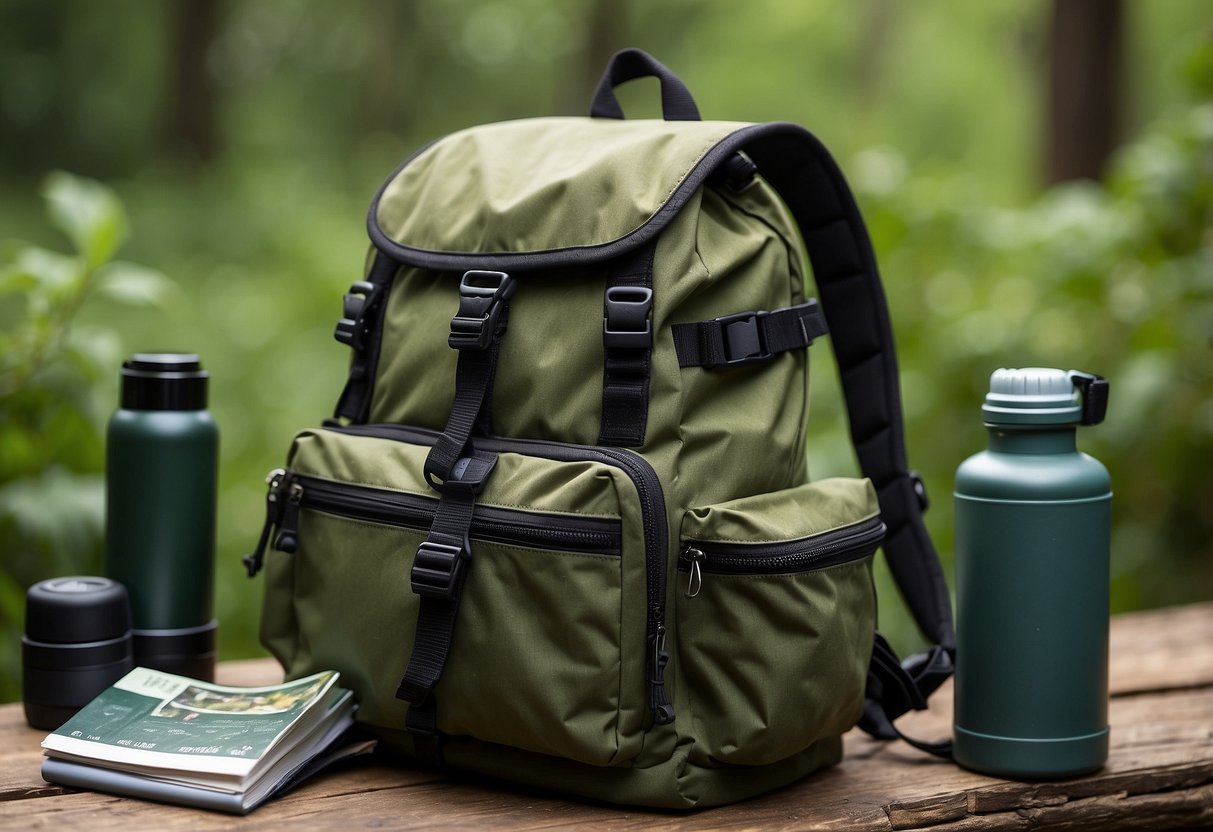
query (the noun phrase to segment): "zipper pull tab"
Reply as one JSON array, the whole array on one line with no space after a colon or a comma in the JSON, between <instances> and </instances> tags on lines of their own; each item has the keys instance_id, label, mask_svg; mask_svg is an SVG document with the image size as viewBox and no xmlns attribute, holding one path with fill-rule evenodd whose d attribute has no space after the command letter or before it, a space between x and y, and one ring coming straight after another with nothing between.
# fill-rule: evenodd
<instances>
[{"instance_id":1,"label":"zipper pull tab","mask_svg":"<svg viewBox=\"0 0 1213 832\"><path fill-rule=\"evenodd\" d=\"M242 560L250 578L255 577L261 569L263 564L265 551L279 514L279 491L286 474L284 469L278 468L270 471L266 478L268 489L266 499L266 517L258 541L252 553L245 555Z\"/></svg>"},{"instance_id":2,"label":"zipper pull tab","mask_svg":"<svg viewBox=\"0 0 1213 832\"><path fill-rule=\"evenodd\" d=\"M700 549L688 546L682 553L682 557L688 564L689 575L687 587L684 594L688 598L695 598L702 590L703 578L701 565L707 556Z\"/></svg>"},{"instance_id":3,"label":"zipper pull tab","mask_svg":"<svg viewBox=\"0 0 1213 832\"><path fill-rule=\"evenodd\" d=\"M655 724L662 725L672 723L675 717L673 705L667 701L664 682L664 671L669 659L669 655L665 649L666 629L664 625L659 623L653 641L653 652L651 658L653 675L650 681L650 707L654 715Z\"/></svg>"},{"instance_id":4,"label":"zipper pull tab","mask_svg":"<svg viewBox=\"0 0 1213 832\"><path fill-rule=\"evenodd\" d=\"M287 490L287 498L278 532L273 545L276 550L292 554L296 552L298 547L298 519L300 504L304 494L304 487L299 482L291 482Z\"/></svg>"}]
</instances>

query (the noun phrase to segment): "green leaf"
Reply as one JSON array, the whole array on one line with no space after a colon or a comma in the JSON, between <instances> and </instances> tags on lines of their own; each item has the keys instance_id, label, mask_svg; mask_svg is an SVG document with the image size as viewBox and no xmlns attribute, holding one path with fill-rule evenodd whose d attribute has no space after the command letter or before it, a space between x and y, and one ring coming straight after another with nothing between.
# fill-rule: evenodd
<instances>
[{"instance_id":1,"label":"green leaf","mask_svg":"<svg viewBox=\"0 0 1213 832\"><path fill-rule=\"evenodd\" d=\"M15 530L23 548L51 553L53 562L46 565L60 574L69 574L85 565L83 561L99 547L104 525L104 476L97 474L79 474L57 466L50 467L37 475L10 482L0 487L0 517Z\"/></svg>"},{"instance_id":2,"label":"green leaf","mask_svg":"<svg viewBox=\"0 0 1213 832\"><path fill-rule=\"evenodd\" d=\"M98 181L77 177L62 171L49 175L43 187L43 195L47 202L51 223L68 237L79 254L84 258L89 270L95 269L112 257L127 235L127 221L123 207L114 192Z\"/></svg>"},{"instance_id":3,"label":"green leaf","mask_svg":"<svg viewBox=\"0 0 1213 832\"><path fill-rule=\"evenodd\" d=\"M10 267L5 269L0 269L0 295L9 294L19 294L34 289L39 285L36 277L28 272L19 268Z\"/></svg>"},{"instance_id":4,"label":"green leaf","mask_svg":"<svg viewBox=\"0 0 1213 832\"><path fill-rule=\"evenodd\" d=\"M99 293L119 302L134 305L164 308L168 302L179 294L178 287L163 272L124 261L114 261L103 266L98 272L96 288Z\"/></svg>"},{"instance_id":5,"label":"green leaf","mask_svg":"<svg viewBox=\"0 0 1213 832\"><path fill-rule=\"evenodd\" d=\"M62 357L75 370L66 381L72 392L80 393L77 404L87 399L90 387L79 382L85 381L91 384L109 382L110 376L122 361L122 340L116 333L103 327L89 326L75 326L70 330Z\"/></svg>"},{"instance_id":6,"label":"green leaf","mask_svg":"<svg viewBox=\"0 0 1213 832\"><path fill-rule=\"evenodd\" d=\"M0 277L0 294L9 291L39 290L50 298L59 299L73 292L79 280L83 278L79 259L46 249L30 246L19 252L8 269Z\"/></svg>"}]
</instances>

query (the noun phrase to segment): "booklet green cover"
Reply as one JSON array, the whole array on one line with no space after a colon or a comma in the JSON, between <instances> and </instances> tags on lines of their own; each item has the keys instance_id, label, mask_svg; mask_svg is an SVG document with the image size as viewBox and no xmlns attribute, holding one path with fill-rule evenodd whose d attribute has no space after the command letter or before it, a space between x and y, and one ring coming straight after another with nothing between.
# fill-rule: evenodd
<instances>
[{"instance_id":1,"label":"booklet green cover","mask_svg":"<svg viewBox=\"0 0 1213 832\"><path fill-rule=\"evenodd\" d=\"M44 740L43 776L48 781L243 813L316 768L317 757L326 762L331 755L348 756L350 749L330 747L352 725L354 708L351 693L337 686L338 673L325 672L276 686L246 688L222 686L138 667L109 688Z\"/></svg>"}]
</instances>

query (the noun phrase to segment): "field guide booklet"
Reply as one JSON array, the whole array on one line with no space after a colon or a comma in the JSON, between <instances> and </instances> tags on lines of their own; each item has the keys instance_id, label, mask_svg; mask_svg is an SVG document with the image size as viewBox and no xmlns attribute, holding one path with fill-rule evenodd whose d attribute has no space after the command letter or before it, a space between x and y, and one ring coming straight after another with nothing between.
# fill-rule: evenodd
<instances>
[{"instance_id":1,"label":"field guide booklet","mask_svg":"<svg viewBox=\"0 0 1213 832\"><path fill-rule=\"evenodd\" d=\"M242 814L336 759L368 751L370 744L337 742L353 722L354 704L350 692L337 686L338 673L329 671L271 687L241 688L218 685L138 667L111 686L42 742L46 758L41 769L45 780L59 784Z\"/></svg>"}]
</instances>

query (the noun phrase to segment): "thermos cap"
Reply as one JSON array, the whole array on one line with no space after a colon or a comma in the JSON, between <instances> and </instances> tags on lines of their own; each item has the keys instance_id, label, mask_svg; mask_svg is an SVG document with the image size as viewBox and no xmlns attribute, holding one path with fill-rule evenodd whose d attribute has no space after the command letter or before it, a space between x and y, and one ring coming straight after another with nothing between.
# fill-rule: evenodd
<instances>
[{"instance_id":1,"label":"thermos cap","mask_svg":"<svg viewBox=\"0 0 1213 832\"><path fill-rule=\"evenodd\" d=\"M22 638L22 696L27 723L32 727L43 730L55 730L83 706L132 669L133 638L127 592L121 583L102 577L77 576L44 580L28 589L24 634Z\"/></svg>"},{"instance_id":2,"label":"thermos cap","mask_svg":"<svg viewBox=\"0 0 1213 832\"><path fill-rule=\"evenodd\" d=\"M1044 368L1029 368L1013 369L1001 368L991 374L989 392L981 409L986 425L1026 426L1079 424L1083 416L1083 408L1072 373L1058 369Z\"/></svg>"},{"instance_id":3,"label":"thermos cap","mask_svg":"<svg viewBox=\"0 0 1213 832\"><path fill-rule=\"evenodd\" d=\"M46 644L74 645L128 637L131 630L131 617L126 589L120 583L103 577L76 576L45 580L30 587L27 596L25 633L30 640Z\"/></svg>"},{"instance_id":4,"label":"thermos cap","mask_svg":"<svg viewBox=\"0 0 1213 832\"><path fill-rule=\"evenodd\" d=\"M198 355L179 353L137 353L124 363L121 370L121 408L129 410L204 410L207 405L207 385L208 375L202 368Z\"/></svg>"}]
</instances>

